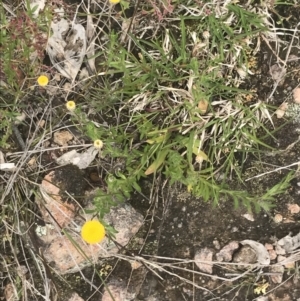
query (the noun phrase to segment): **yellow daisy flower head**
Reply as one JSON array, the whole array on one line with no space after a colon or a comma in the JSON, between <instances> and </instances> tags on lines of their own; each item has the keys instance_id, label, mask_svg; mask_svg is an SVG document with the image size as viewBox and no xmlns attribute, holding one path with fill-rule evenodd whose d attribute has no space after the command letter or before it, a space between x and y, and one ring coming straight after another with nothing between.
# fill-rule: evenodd
<instances>
[{"instance_id":1,"label":"yellow daisy flower head","mask_svg":"<svg viewBox=\"0 0 300 301\"><path fill-rule=\"evenodd\" d=\"M74 101L70 100L66 103L66 108L70 111L74 111L76 107L76 103Z\"/></svg>"},{"instance_id":2,"label":"yellow daisy flower head","mask_svg":"<svg viewBox=\"0 0 300 301\"><path fill-rule=\"evenodd\" d=\"M110 3L114 5L120 3L121 0L109 0Z\"/></svg>"},{"instance_id":3,"label":"yellow daisy flower head","mask_svg":"<svg viewBox=\"0 0 300 301\"><path fill-rule=\"evenodd\" d=\"M99 139L96 139L94 142L94 147L97 149L102 149L103 145L103 141Z\"/></svg>"},{"instance_id":4,"label":"yellow daisy flower head","mask_svg":"<svg viewBox=\"0 0 300 301\"><path fill-rule=\"evenodd\" d=\"M105 235L105 229L103 225L97 220L91 220L86 222L85 223L81 230L81 236L84 241L90 244L95 244L100 242L104 239Z\"/></svg>"},{"instance_id":5,"label":"yellow daisy flower head","mask_svg":"<svg viewBox=\"0 0 300 301\"><path fill-rule=\"evenodd\" d=\"M37 80L39 86L43 87L47 85L49 81L49 78L45 75L40 75Z\"/></svg>"}]
</instances>

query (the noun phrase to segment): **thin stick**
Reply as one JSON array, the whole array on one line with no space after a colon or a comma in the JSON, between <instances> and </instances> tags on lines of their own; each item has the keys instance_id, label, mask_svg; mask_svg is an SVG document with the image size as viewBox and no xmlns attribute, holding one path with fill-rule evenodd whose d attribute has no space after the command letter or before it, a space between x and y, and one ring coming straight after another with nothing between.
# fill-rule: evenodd
<instances>
[{"instance_id":1,"label":"thin stick","mask_svg":"<svg viewBox=\"0 0 300 301\"><path fill-rule=\"evenodd\" d=\"M293 166L298 165L300 164L300 161L293 163L289 165L277 168L271 171L266 172L255 176L249 178L244 181L248 181L252 179L261 177L268 174L279 171L285 169L287 169Z\"/></svg>"}]
</instances>

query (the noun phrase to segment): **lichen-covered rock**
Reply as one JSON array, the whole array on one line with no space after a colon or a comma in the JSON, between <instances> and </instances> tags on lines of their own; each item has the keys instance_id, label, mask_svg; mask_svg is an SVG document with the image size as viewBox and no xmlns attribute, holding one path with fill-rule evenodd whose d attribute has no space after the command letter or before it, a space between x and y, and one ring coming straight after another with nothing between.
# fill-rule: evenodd
<instances>
[{"instance_id":1,"label":"lichen-covered rock","mask_svg":"<svg viewBox=\"0 0 300 301\"><path fill-rule=\"evenodd\" d=\"M43 220L46 224L44 227L39 225L30 231L32 237L27 237L30 244L42 249L41 250L44 257L59 274L73 273L98 262L99 258L109 257L119 252L120 246L125 246L136 232L137 232L143 223L143 216L128 204L123 204L111 208L110 212L104 216L103 221L112 227L117 231L114 240L109 239L106 237L99 243L93 244L89 244L84 241L80 235L81 229L84 223L95 218L95 214L85 214L82 209L89 209L92 213L94 209L92 202L94 191L87 194L85 190L86 184L81 170L77 167L70 164L59 168L46 175L40 186L41 197L37 197L36 201L39 206Z\"/></svg>"},{"instance_id":2,"label":"lichen-covered rock","mask_svg":"<svg viewBox=\"0 0 300 301\"><path fill-rule=\"evenodd\" d=\"M104 221L114 227L117 232L116 235L115 240L118 246L106 237L101 243L91 245L84 242L79 233L71 229L70 230L66 229L69 235L64 235L56 231L56 237L54 237L50 244L43 248L43 253L44 257L53 267L59 274L73 273L78 271L99 261L99 258L110 257L119 251L118 245L125 246L131 238L139 229L143 223L143 217L140 213L136 212L134 208L127 204L123 204L116 207L112 208L110 212L104 217ZM42 237L41 237L41 239L47 239ZM91 216L87 217L88 220Z\"/></svg>"}]
</instances>

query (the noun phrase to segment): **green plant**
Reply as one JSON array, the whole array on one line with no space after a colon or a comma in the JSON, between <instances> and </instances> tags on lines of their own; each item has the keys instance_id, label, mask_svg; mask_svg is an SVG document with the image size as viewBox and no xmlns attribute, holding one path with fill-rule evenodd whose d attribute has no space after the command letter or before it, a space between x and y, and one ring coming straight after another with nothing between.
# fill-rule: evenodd
<instances>
[{"instance_id":1,"label":"green plant","mask_svg":"<svg viewBox=\"0 0 300 301\"><path fill-rule=\"evenodd\" d=\"M45 13L37 18L33 18L33 11L29 9L29 5L27 2L27 11L23 10L18 10L16 14L12 17L8 18L3 5L0 6L0 16L1 20L0 31L0 64L1 68L0 73L0 90L1 94L0 109L0 114L1 120L0 131L2 134L2 138L0 142L0 147L9 147L7 140L11 135L16 116L18 116L23 107L22 98L26 93L26 89L32 87L36 79L36 75L39 74L44 56L44 52L47 39L47 33L49 22L51 18L50 10L45 10Z\"/></svg>"},{"instance_id":2,"label":"green plant","mask_svg":"<svg viewBox=\"0 0 300 301\"><path fill-rule=\"evenodd\" d=\"M141 39L131 36L134 45L134 52L129 51L117 43L116 34L109 35L108 54L107 60L103 61L101 69L107 69L109 74L114 74L123 79L115 83L113 91L108 97L119 100L121 115L128 115L128 122L110 127L109 135L104 131L100 134L107 139L104 154L114 157L120 156L128 158L123 171L124 176L140 178L162 171L166 177L170 179L170 184L180 182L186 185L188 190L198 196L218 202L222 193L230 195L230 190L224 190L214 177L221 171L228 175L236 174L240 178L240 166L247 156L247 151L256 149L261 145L266 146L257 136L257 128L262 129L270 135L263 123L269 119L267 106L262 101L249 106L243 98L248 92L238 87L249 71L252 54L250 41L267 29L264 22L257 14L248 12L239 6L231 4L227 6L221 16L203 13L200 25L196 21L201 16L182 17L176 27L161 32L160 36L153 39ZM97 100L92 97L90 106L98 106ZM88 124L86 132L92 137Z\"/></svg>"}]
</instances>

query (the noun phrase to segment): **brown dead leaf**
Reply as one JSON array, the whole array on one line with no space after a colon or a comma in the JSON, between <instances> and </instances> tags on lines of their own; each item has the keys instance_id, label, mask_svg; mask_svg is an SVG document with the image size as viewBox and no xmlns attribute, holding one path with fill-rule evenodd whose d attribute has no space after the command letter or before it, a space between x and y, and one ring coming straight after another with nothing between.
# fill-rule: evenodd
<instances>
[{"instance_id":1,"label":"brown dead leaf","mask_svg":"<svg viewBox=\"0 0 300 301\"><path fill-rule=\"evenodd\" d=\"M73 139L73 135L68 131L64 130L66 131L58 131L54 133L54 137L53 141L57 144L61 146L63 146L67 145L67 143Z\"/></svg>"},{"instance_id":2,"label":"brown dead leaf","mask_svg":"<svg viewBox=\"0 0 300 301\"><path fill-rule=\"evenodd\" d=\"M208 101L206 100L200 100L198 104L198 107L201 113L201 114L205 114L207 111L208 105Z\"/></svg>"},{"instance_id":3,"label":"brown dead leaf","mask_svg":"<svg viewBox=\"0 0 300 301\"><path fill-rule=\"evenodd\" d=\"M29 163L27 163L29 167L34 168L38 167L37 166L37 159L34 155L28 162Z\"/></svg>"}]
</instances>

